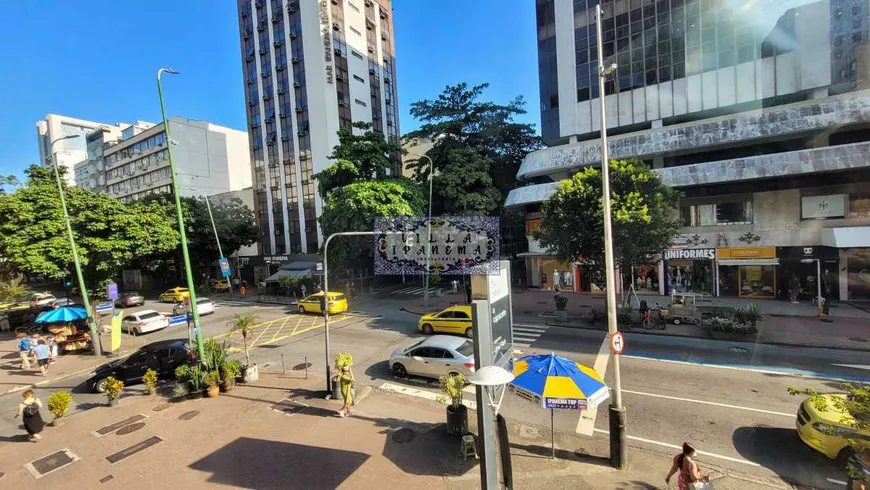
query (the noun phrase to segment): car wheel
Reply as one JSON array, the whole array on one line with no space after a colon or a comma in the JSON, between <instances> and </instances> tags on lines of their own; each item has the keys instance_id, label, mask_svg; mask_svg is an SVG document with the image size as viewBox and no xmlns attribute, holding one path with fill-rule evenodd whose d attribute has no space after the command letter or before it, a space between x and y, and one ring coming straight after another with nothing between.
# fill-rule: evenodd
<instances>
[{"instance_id":1,"label":"car wheel","mask_svg":"<svg viewBox=\"0 0 870 490\"><path fill-rule=\"evenodd\" d=\"M452 377L455 376L459 376L460 374L460 373L453 371L452 371L448 373L448 376Z\"/></svg>"},{"instance_id":2,"label":"car wheel","mask_svg":"<svg viewBox=\"0 0 870 490\"><path fill-rule=\"evenodd\" d=\"M141 336L143 332L142 332L141 328L137 328L139 327L135 328L135 333L137 336Z\"/></svg>"},{"instance_id":3,"label":"car wheel","mask_svg":"<svg viewBox=\"0 0 870 490\"><path fill-rule=\"evenodd\" d=\"M465 330L465 336L468 338L473 338L473 329L470 327Z\"/></svg>"},{"instance_id":4,"label":"car wheel","mask_svg":"<svg viewBox=\"0 0 870 490\"><path fill-rule=\"evenodd\" d=\"M673 320L673 324L676 325L680 325L681 321L679 318L674 318Z\"/></svg>"},{"instance_id":5,"label":"car wheel","mask_svg":"<svg viewBox=\"0 0 870 490\"><path fill-rule=\"evenodd\" d=\"M406 378L408 374L406 369L403 365L399 363L395 363L392 367L392 371L394 376L398 378Z\"/></svg>"},{"instance_id":6,"label":"car wheel","mask_svg":"<svg viewBox=\"0 0 870 490\"><path fill-rule=\"evenodd\" d=\"M854 449L850 447L846 447L841 450L836 459L837 463L842 467L847 465L852 456L855 455Z\"/></svg>"},{"instance_id":7,"label":"car wheel","mask_svg":"<svg viewBox=\"0 0 870 490\"><path fill-rule=\"evenodd\" d=\"M99 380L94 383L94 390L98 393L105 393L105 391L107 380L108 379L104 378Z\"/></svg>"},{"instance_id":8,"label":"car wheel","mask_svg":"<svg viewBox=\"0 0 870 490\"><path fill-rule=\"evenodd\" d=\"M298 308L298 312L301 314L305 314L306 312L305 308L304 307L300 305Z\"/></svg>"},{"instance_id":9,"label":"car wheel","mask_svg":"<svg viewBox=\"0 0 870 490\"><path fill-rule=\"evenodd\" d=\"M422 328L423 333L424 333L428 335L432 335L434 332L434 331L433 327L429 324L424 324Z\"/></svg>"}]
</instances>

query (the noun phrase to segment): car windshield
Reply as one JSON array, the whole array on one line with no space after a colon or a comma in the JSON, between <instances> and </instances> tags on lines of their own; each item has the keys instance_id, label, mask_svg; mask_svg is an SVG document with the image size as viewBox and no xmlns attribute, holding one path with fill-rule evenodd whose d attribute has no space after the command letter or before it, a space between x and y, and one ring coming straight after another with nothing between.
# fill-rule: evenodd
<instances>
[{"instance_id":1,"label":"car windshield","mask_svg":"<svg viewBox=\"0 0 870 490\"><path fill-rule=\"evenodd\" d=\"M473 342L467 339L464 343L455 349L458 353L466 357L473 357Z\"/></svg>"},{"instance_id":2,"label":"car windshield","mask_svg":"<svg viewBox=\"0 0 870 490\"><path fill-rule=\"evenodd\" d=\"M141 320L153 319L155 318L162 317L162 314L161 314L157 312L151 312L147 313L144 313L137 316Z\"/></svg>"},{"instance_id":3,"label":"car windshield","mask_svg":"<svg viewBox=\"0 0 870 490\"><path fill-rule=\"evenodd\" d=\"M406 353L417 347L423 343L425 339L416 342L413 344L405 348L404 351Z\"/></svg>"},{"instance_id":4,"label":"car windshield","mask_svg":"<svg viewBox=\"0 0 870 490\"><path fill-rule=\"evenodd\" d=\"M197 299L197 304L204 304L213 302L210 299L206 298L199 298L201 299Z\"/></svg>"}]
</instances>

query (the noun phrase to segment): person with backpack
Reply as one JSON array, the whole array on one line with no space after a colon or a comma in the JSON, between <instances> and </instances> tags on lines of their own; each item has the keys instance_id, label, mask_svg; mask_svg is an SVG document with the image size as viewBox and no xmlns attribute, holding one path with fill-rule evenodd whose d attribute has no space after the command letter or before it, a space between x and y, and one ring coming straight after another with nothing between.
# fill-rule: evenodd
<instances>
[{"instance_id":1,"label":"person with backpack","mask_svg":"<svg viewBox=\"0 0 870 490\"><path fill-rule=\"evenodd\" d=\"M678 490L701 490L712 489L712 485L709 482L706 477L702 477L697 464L693 459L696 449L691 443L684 442L682 448L682 452L674 457L672 466L665 479L666 484L670 484L671 477L678 472Z\"/></svg>"},{"instance_id":2,"label":"person with backpack","mask_svg":"<svg viewBox=\"0 0 870 490\"><path fill-rule=\"evenodd\" d=\"M18 341L18 350L21 361L21 370L30 370L31 368L30 362L31 350L32 346L31 344L31 340L28 336L23 338Z\"/></svg>"},{"instance_id":3,"label":"person with backpack","mask_svg":"<svg viewBox=\"0 0 870 490\"><path fill-rule=\"evenodd\" d=\"M41 439L40 433L43 429L45 425L39 410L43 405L41 401L35 397L33 390L26 390L23 394L23 401L18 405L18 409L15 417L23 416L23 425L28 435L28 439L32 442L36 442Z\"/></svg>"}]
</instances>

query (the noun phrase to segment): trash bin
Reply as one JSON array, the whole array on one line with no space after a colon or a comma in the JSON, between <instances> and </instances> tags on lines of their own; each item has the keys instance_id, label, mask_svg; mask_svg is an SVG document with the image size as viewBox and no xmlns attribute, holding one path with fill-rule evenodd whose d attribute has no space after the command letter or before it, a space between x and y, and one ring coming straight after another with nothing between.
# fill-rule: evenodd
<instances>
[{"instance_id":1,"label":"trash bin","mask_svg":"<svg viewBox=\"0 0 870 490\"><path fill-rule=\"evenodd\" d=\"M342 399L341 389L341 385L338 377L336 376L332 378L331 386L332 390L332 395L333 399L340 400Z\"/></svg>"}]
</instances>

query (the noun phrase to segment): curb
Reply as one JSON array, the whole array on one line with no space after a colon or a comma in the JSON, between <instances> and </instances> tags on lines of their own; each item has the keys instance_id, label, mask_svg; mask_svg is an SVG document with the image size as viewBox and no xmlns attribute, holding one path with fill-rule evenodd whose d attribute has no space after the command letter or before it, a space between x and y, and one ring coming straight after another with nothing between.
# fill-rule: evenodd
<instances>
[{"instance_id":1,"label":"curb","mask_svg":"<svg viewBox=\"0 0 870 490\"><path fill-rule=\"evenodd\" d=\"M10 394L22 391L27 389L41 387L51 383L72 377L95 370L98 366L110 361L103 361L105 362L90 367L67 373L61 375L53 378L45 379L39 382L25 385L16 386L0 393L0 397ZM109 359L121 358L132 352L132 350L128 351L124 351Z\"/></svg>"},{"instance_id":2,"label":"curb","mask_svg":"<svg viewBox=\"0 0 870 490\"><path fill-rule=\"evenodd\" d=\"M717 340L720 342L757 344L778 346L782 347L803 348L823 349L856 352L870 352L870 345L866 348L860 348L833 346L825 346L806 344L783 342L756 341L742 340ZM655 336L685 338L703 340L717 341L716 339L680 334L665 334L639 329L628 328L624 330L618 330L623 333L628 333ZM572 329L593 330L601 332L607 332L607 328L600 328L593 326L589 326L573 324L555 324L547 322L545 326L552 327Z\"/></svg>"}]
</instances>

